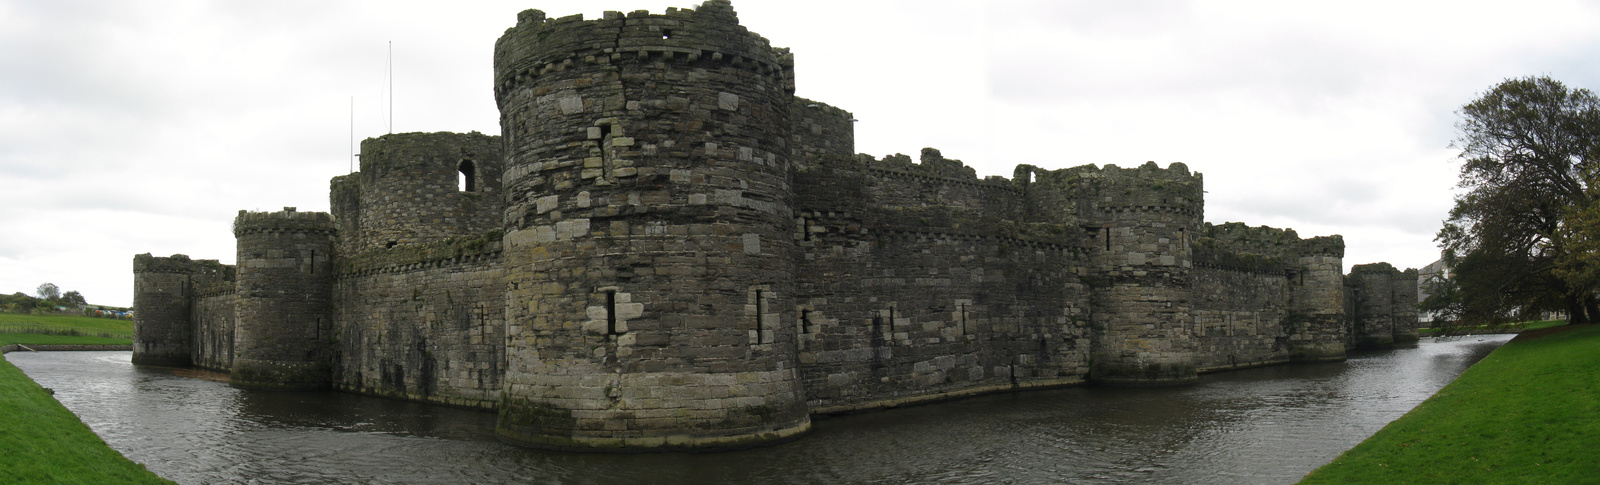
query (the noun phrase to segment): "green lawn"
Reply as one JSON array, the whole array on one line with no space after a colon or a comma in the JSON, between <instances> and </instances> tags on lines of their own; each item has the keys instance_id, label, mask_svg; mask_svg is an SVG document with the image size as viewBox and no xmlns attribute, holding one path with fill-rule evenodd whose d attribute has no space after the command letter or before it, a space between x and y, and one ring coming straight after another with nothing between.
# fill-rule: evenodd
<instances>
[{"instance_id":1,"label":"green lawn","mask_svg":"<svg viewBox=\"0 0 1600 485\"><path fill-rule=\"evenodd\" d=\"M1563 329L1550 329L1545 336L1524 335L1496 350L1418 407L1308 476L1302 483L1593 483L1600 479L1600 389L1600 326L1587 325Z\"/></svg>"},{"instance_id":2,"label":"green lawn","mask_svg":"<svg viewBox=\"0 0 1600 485\"><path fill-rule=\"evenodd\" d=\"M89 484L114 483L172 483L146 470L143 466L127 459L109 447L73 414L62 406L41 387L8 362L0 358L0 481L7 483L66 483Z\"/></svg>"},{"instance_id":3,"label":"green lawn","mask_svg":"<svg viewBox=\"0 0 1600 485\"><path fill-rule=\"evenodd\" d=\"M85 344L98 343L115 343L126 344L131 343L133 324L131 320L125 320L79 316L57 315L41 315L0 313L0 345L7 343L81 343ZM46 334L66 336L78 336L92 339L102 337L110 337L120 340L114 342L95 340L77 340L65 342L6 342L7 336L14 334Z\"/></svg>"},{"instance_id":4,"label":"green lawn","mask_svg":"<svg viewBox=\"0 0 1600 485\"><path fill-rule=\"evenodd\" d=\"M132 320L63 315L45 315L0 313L0 324L10 323L47 325L72 327L87 330L106 330L131 332L133 328Z\"/></svg>"}]
</instances>

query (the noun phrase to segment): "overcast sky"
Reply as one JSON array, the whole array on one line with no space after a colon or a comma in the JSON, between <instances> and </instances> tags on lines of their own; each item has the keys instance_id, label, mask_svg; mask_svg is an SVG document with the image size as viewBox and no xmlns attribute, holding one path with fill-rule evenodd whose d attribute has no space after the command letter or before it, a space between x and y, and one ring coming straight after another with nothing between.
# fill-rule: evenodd
<instances>
[{"instance_id":1,"label":"overcast sky","mask_svg":"<svg viewBox=\"0 0 1600 485\"><path fill-rule=\"evenodd\" d=\"M1451 145L1457 108L1505 78L1547 74L1574 87L1600 88L1600 7L1582 2L1331 2L735 0L742 25L795 52L797 94L851 111L857 119L857 151L880 156L934 147L988 175L1009 175L1019 162L1053 169L1088 164L1183 163L1206 176L1206 221L1293 228L1302 236L1343 234L1347 265L1379 261L1415 268L1437 259L1433 236L1450 206L1458 165ZM328 210L328 179L349 172L353 97L355 140L390 132L385 57L393 41L393 131L499 132L491 88L493 43L524 9L539 8L552 16L696 6L683 2L623 0L486 2L290 1L273 2L0 0L0 293L32 292L43 281L82 292L92 304L130 305L132 255L147 252L235 262L230 224L238 210Z\"/></svg>"}]
</instances>

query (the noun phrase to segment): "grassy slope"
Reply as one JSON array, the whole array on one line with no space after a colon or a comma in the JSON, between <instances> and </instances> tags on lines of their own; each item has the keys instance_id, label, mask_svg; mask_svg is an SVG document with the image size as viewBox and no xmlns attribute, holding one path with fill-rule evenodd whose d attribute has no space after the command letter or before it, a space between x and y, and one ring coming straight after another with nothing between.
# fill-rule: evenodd
<instances>
[{"instance_id":1,"label":"grassy slope","mask_svg":"<svg viewBox=\"0 0 1600 485\"><path fill-rule=\"evenodd\" d=\"M171 483L146 470L143 466L127 459L109 447L73 414L58 403L44 390L11 364L0 358L0 480L9 483Z\"/></svg>"},{"instance_id":2,"label":"grassy slope","mask_svg":"<svg viewBox=\"0 0 1600 485\"><path fill-rule=\"evenodd\" d=\"M107 330L132 331L133 327L132 321L128 320L61 315L41 315L0 313L0 323L24 323L73 327L88 330Z\"/></svg>"},{"instance_id":3,"label":"grassy slope","mask_svg":"<svg viewBox=\"0 0 1600 485\"><path fill-rule=\"evenodd\" d=\"M1307 477L1304 483L1593 483L1600 478L1600 392L1600 326L1583 326L1533 339L1519 339L1501 347L1409 413Z\"/></svg>"}]
</instances>

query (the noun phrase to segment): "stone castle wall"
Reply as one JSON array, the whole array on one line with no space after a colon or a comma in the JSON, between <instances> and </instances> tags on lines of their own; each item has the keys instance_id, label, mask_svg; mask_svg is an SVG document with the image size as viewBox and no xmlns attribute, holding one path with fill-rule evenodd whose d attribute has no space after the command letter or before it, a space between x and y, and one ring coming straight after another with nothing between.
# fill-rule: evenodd
<instances>
[{"instance_id":1,"label":"stone castle wall","mask_svg":"<svg viewBox=\"0 0 1600 485\"><path fill-rule=\"evenodd\" d=\"M1372 264L1342 275L1343 240L1337 236L1302 239L1291 230L1204 222L1204 178L1182 164L1045 169L1019 165L1012 178L986 177L933 149L879 159L854 153L853 116L847 111L793 95L793 55L741 26L727 1L712 0L695 9L550 19L537 10L524 11L495 47L494 88L503 134L395 133L362 142L362 170L330 181L331 213L239 213L237 267L173 257L135 256L135 363L228 369L236 386L273 389L331 389L499 411L499 438L523 445L585 450L722 448L788 439L810 428L810 414L854 411L1001 390L1078 384L1161 385L1193 382L1197 373L1286 362L1341 360L1348 348L1415 341L1415 273Z\"/></svg>"},{"instance_id":2,"label":"stone castle wall","mask_svg":"<svg viewBox=\"0 0 1600 485\"><path fill-rule=\"evenodd\" d=\"M193 365L210 370L226 372L232 368L233 364L236 295L237 286L230 277L227 281L202 287L192 302L191 314L193 331Z\"/></svg>"},{"instance_id":3,"label":"stone castle wall","mask_svg":"<svg viewBox=\"0 0 1600 485\"><path fill-rule=\"evenodd\" d=\"M799 333L800 359L808 400L814 410L827 412L888 406L978 391L1079 383L1087 370L1087 295L1074 270L1083 257L1072 232L1059 227L1014 223L1023 194L1004 181L979 181L970 169L929 149L917 164L904 157L818 160L796 178L796 206L800 208L793 237L801 253L797 270L799 314L792 324Z\"/></svg>"},{"instance_id":4,"label":"stone castle wall","mask_svg":"<svg viewBox=\"0 0 1600 485\"><path fill-rule=\"evenodd\" d=\"M501 394L505 347L504 278L497 232L477 238L465 238L371 252L343 262L335 287L333 316L337 326L337 356L333 371L333 385L336 389L403 399L493 409Z\"/></svg>"}]
</instances>

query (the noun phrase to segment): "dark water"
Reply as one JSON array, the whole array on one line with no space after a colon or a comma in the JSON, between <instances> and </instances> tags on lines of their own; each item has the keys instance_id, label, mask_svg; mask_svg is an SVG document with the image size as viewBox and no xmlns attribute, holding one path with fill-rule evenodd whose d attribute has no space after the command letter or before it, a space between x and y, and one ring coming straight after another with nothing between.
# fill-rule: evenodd
<instances>
[{"instance_id":1,"label":"dark water","mask_svg":"<svg viewBox=\"0 0 1600 485\"><path fill-rule=\"evenodd\" d=\"M1176 389L1113 389L1089 387L999 395L818 420L812 434L788 444L728 453L607 455L546 452L504 445L492 440L494 414L336 393L278 393L235 390L220 382L131 366L129 352L15 352L5 357L46 388L116 449L160 475L184 483L947 483L1292 483L1415 406L1511 336L1486 336L1356 356L1343 363L1279 366L1203 376L1199 385Z\"/></svg>"}]
</instances>

